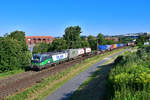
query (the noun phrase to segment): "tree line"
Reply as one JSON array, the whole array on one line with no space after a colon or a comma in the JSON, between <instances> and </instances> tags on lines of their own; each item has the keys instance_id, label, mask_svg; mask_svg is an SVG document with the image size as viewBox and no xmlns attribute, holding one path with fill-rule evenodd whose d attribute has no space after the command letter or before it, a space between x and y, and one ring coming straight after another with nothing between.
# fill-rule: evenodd
<instances>
[{"instance_id":1,"label":"tree line","mask_svg":"<svg viewBox=\"0 0 150 100\"><path fill-rule=\"evenodd\" d=\"M16 31L9 33L11 34L6 34L2 37L0 37L0 73L13 70L20 69L24 69L30 66L32 54L36 53L42 53L46 52L57 51L67 49L76 48L91 47L93 51L97 49L97 45L107 44L111 44L116 43L115 41L111 40L105 40L104 35L100 33L96 36L93 36L91 35L87 37L81 35L82 31L80 27L78 26L70 26L65 29L65 33L62 38L56 38L53 42L49 44L43 43L36 44L33 49L33 51L31 54L30 51L29 52L28 47L25 40L25 32L21 31Z\"/></svg>"},{"instance_id":2,"label":"tree line","mask_svg":"<svg viewBox=\"0 0 150 100\"><path fill-rule=\"evenodd\" d=\"M82 31L80 27L78 26L70 26L65 29L65 34L60 38L56 38L51 44L41 43L38 44L34 46L33 51L33 53L41 53L55 51L63 50L65 49L78 48L91 47L93 51L97 49L97 45L110 44L116 43L115 41L111 40L105 40L104 35L101 33L100 33L96 36L89 35L88 37L84 36L81 35Z\"/></svg>"}]
</instances>

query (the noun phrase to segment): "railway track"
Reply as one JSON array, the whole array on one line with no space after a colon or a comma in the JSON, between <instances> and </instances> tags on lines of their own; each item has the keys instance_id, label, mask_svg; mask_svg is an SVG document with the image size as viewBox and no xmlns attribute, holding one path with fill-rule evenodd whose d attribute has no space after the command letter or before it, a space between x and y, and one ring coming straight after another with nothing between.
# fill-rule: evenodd
<instances>
[{"instance_id":1,"label":"railway track","mask_svg":"<svg viewBox=\"0 0 150 100\"><path fill-rule=\"evenodd\" d=\"M95 56L95 54L93 55L81 57L78 58L70 61L59 64L53 67L49 67L40 71L29 71L19 74L3 79L0 80L0 100L5 100L7 96L9 96L17 93L23 91L23 90L32 86L36 84L36 83L40 83L44 77L45 78L46 78L50 76L51 75L53 75L66 69L69 67L74 67L72 66L78 63L80 63L86 59L91 57ZM104 51L106 52L101 52L103 53L110 52L108 51Z\"/></svg>"},{"instance_id":2,"label":"railway track","mask_svg":"<svg viewBox=\"0 0 150 100\"><path fill-rule=\"evenodd\" d=\"M93 55L90 56L80 57L76 59L56 65L55 67L50 67L41 71L29 71L19 74L9 77L5 79L0 80L0 99L5 100L6 97L10 95L12 95L21 91L22 91L27 88L32 86L37 83L41 82L41 79L46 78L51 75L55 74L64 70L76 64L76 63L80 63L86 59L90 57L91 57L95 56Z\"/></svg>"}]
</instances>

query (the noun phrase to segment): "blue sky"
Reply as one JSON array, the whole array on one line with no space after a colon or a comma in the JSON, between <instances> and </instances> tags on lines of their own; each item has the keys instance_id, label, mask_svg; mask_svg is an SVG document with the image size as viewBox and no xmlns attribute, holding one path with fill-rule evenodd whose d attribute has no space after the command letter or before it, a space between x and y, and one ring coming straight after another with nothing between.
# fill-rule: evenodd
<instances>
[{"instance_id":1,"label":"blue sky","mask_svg":"<svg viewBox=\"0 0 150 100\"><path fill-rule=\"evenodd\" d=\"M6 33L13 32L11 31L17 30L21 30L26 32L26 35L30 36L35 35L43 35L62 36L66 27L69 26L73 25L77 25L81 26L82 30L83 33L80 35L96 35L100 32L101 32L106 35L111 35L122 34L132 32L150 32L150 0L0 0L0 36L2 36Z\"/></svg>"}]
</instances>

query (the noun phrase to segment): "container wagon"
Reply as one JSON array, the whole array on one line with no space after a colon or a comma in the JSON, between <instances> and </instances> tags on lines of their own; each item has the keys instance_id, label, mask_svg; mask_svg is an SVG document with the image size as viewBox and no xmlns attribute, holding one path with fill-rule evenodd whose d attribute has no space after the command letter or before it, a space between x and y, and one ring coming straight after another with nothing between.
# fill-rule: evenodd
<instances>
[{"instance_id":1,"label":"container wagon","mask_svg":"<svg viewBox=\"0 0 150 100\"><path fill-rule=\"evenodd\" d=\"M106 50L110 50L111 49L111 45L106 45Z\"/></svg>"},{"instance_id":2,"label":"container wagon","mask_svg":"<svg viewBox=\"0 0 150 100\"><path fill-rule=\"evenodd\" d=\"M72 60L77 58L78 56L78 49L69 49L65 51L68 53L68 60Z\"/></svg>"},{"instance_id":3,"label":"container wagon","mask_svg":"<svg viewBox=\"0 0 150 100\"><path fill-rule=\"evenodd\" d=\"M85 55L91 55L91 48L84 48L84 51Z\"/></svg>"},{"instance_id":4,"label":"container wagon","mask_svg":"<svg viewBox=\"0 0 150 100\"><path fill-rule=\"evenodd\" d=\"M78 56L83 56L85 54L84 49L85 48L81 48L77 49L78 51Z\"/></svg>"}]
</instances>

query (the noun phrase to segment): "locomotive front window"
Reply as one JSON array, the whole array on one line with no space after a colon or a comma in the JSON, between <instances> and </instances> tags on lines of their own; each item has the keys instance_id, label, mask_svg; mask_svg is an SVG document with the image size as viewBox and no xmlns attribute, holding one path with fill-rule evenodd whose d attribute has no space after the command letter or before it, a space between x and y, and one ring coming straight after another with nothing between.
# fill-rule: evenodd
<instances>
[{"instance_id":1,"label":"locomotive front window","mask_svg":"<svg viewBox=\"0 0 150 100\"><path fill-rule=\"evenodd\" d=\"M50 56L48 55L42 55L40 60L41 62L45 60L50 58Z\"/></svg>"},{"instance_id":2,"label":"locomotive front window","mask_svg":"<svg viewBox=\"0 0 150 100\"><path fill-rule=\"evenodd\" d=\"M33 56L33 60L40 60L40 57L38 56Z\"/></svg>"},{"instance_id":3,"label":"locomotive front window","mask_svg":"<svg viewBox=\"0 0 150 100\"><path fill-rule=\"evenodd\" d=\"M40 56L33 56L32 61L34 63L38 63L40 60Z\"/></svg>"}]
</instances>

